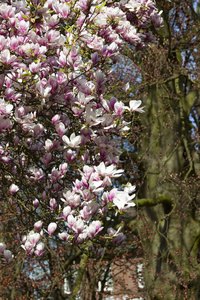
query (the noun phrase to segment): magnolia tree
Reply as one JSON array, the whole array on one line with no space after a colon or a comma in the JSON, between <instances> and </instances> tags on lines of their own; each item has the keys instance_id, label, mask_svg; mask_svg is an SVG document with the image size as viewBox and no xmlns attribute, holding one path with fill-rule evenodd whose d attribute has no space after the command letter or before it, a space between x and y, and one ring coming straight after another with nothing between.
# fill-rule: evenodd
<instances>
[{"instance_id":1,"label":"magnolia tree","mask_svg":"<svg viewBox=\"0 0 200 300\"><path fill-rule=\"evenodd\" d=\"M0 254L9 263L20 249L30 255L40 256L46 251L45 246L49 238L53 239L55 234L69 245L83 245L97 251L107 243L114 247L124 242L125 237L120 230L116 231L112 228L104 228L104 221L108 211L121 212L134 205L133 200L135 187L128 183L124 190L119 190L113 186L113 180L123 174L123 170L118 168L119 158L118 137L127 133L129 128L123 117L124 112L140 111L140 102L132 100L128 107L114 97L106 98L106 88L109 84L113 63L117 61L119 55L125 43L130 43L137 48L145 47L153 38L148 28L153 25L157 27L163 23L153 0L117 1L82 0L78 1L65 0L29 0L25 1L5 1L0 6L0 86L1 90L0 107L0 168L2 200L12 210L13 206L17 222L26 225L26 232L18 232L17 237L20 247L12 253L9 249L9 243L5 240L0 241Z\"/></svg>"}]
</instances>

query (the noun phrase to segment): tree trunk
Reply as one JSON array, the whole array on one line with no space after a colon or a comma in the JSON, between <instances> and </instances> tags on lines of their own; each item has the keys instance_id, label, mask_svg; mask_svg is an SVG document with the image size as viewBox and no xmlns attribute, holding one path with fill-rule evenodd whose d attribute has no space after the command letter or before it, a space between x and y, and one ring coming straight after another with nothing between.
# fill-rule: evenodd
<instances>
[{"instance_id":1,"label":"tree trunk","mask_svg":"<svg viewBox=\"0 0 200 300\"><path fill-rule=\"evenodd\" d=\"M153 85L149 87L148 95L145 101L145 115L142 121L147 130L146 138L143 138L139 153L142 158L144 174L143 181L138 194L137 204L140 208L138 216L137 228L143 244L145 265L144 272L144 277L147 295L147 299L159 299L174 300L191 299L198 300L200 297L199 281L200 277L199 253L200 239L200 229L198 201L198 182L195 171L194 164L192 160L191 134L188 130L191 122L189 118L191 108L187 102L187 110L184 106L189 96L185 97L181 89L182 83L182 77L175 74L176 79L169 80L167 84ZM169 92L169 86L171 86L170 95Z\"/></svg>"}]
</instances>

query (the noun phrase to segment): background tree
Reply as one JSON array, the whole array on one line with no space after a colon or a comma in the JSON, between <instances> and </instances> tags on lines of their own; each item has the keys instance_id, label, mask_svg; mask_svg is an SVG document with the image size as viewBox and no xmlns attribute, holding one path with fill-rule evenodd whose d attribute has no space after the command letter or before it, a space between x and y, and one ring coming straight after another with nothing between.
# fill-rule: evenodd
<instances>
[{"instance_id":1,"label":"background tree","mask_svg":"<svg viewBox=\"0 0 200 300\"><path fill-rule=\"evenodd\" d=\"M164 26L154 32L158 42L139 53L135 53L133 47L127 47L124 59L126 63L125 73L121 72L121 79L132 82L130 78L134 78L134 83L129 91L129 96L141 99L145 107L145 112L140 120L136 122L137 116L132 119L134 123L132 133L129 137L129 150L124 151L121 158L126 169L128 179L140 186L137 192L137 218L131 222L132 228L138 228L134 232L140 238L144 259L144 278L146 290L146 299L199 299L200 295L199 283L200 265L199 257L200 243L200 190L199 178L200 174L199 131L200 100L199 95L199 26L200 18L198 1L191 1L157 1L158 7L163 10ZM137 164L132 163L137 160ZM120 75L116 72L116 76Z\"/></svg>"}]
</instances>

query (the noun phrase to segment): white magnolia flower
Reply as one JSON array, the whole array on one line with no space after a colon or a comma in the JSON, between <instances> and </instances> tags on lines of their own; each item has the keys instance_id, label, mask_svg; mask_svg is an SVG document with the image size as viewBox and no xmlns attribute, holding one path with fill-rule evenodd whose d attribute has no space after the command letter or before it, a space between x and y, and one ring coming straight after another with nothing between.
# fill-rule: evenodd
<instances>
[{"instance_id":1,"label":"white magnolia flower","mask_svg":"<svg viewBox=\"0 0 200 300\"><path fill-rule=\"evenodd\" d=\"M96 172L102 176L109 176L113 178L120 177L124 171L122 170L124 169L121 169L117 170L115 165L114 164L107 166L105 166L104 162L102 162L98 165L100 166L96 166L94 167L96 171Z\"/></svg>"},{"instance_id":2,"label":"white magnolia flower","mask_svg":"<svg viewBox=\"0 0 200 300\"><path fill-rule=\"evenodd\" d=\"M68 146L72 148L76 148L81 142L81 136L79 135L80 136L75 136L75 133L72 133L70 136L70 140L65 134L62 138L62 139Z\"/></svg>"},{"instance_id":3,"label":"white magnolia flower","mask_svg":"<svg viewBox=\"0 0 200 300\"><path fill-rule=\"evenodd\" d=\"M105 119L102 115L103 113L102 109L95 109L95 110L89 105L91 104L87 104L86 109L86 123L90 126L99 125L97 124L103 123Z\"/></svg>"},{"instance_id":4,"label":"white magnolia flower","mask_svg":"<svg viewBox=\"0 0 200 300\"><path fill-rule=\"evenodd\" d=\"M125 191L116 191L115 195L113 199L113 204L114 202L115 206L117 206L120 211L121 211L130 207L136 206L135 205L134 201L133 203L132 200L134 197L135 199L135 194L131 195L133 196L129 196L129 194Z\"/></svg>"},{"instance_id":5,"label":"white magnolia flower","mask_svg":"<svg viewBox=\"0 0 200 300\"><path fill-rule=\"evenodd\" d=\"M128 193L129 194L133 193L134 191L135 193L136 187L137 186L130 184L132 183L127 183L126 188L125 186L124 191Z\"/></svg>"},{"instance_id":6,"label":"white magnolia flower","mask_svg":"<svg viewBox=\"0 0 200 300\"><path fill-rule=\"evenodd\" d=\"M54 234L53 233L56 231L57 227L57 224L54 222L53 222L49 224L48 227L48 232L50 236Z\"/></svg>"},{"instance_id":7,"label":"white magnolia flower","mask_svg":"<svg viewBox=\"0 0 200 300\"><path fill-rule=\"evenodd\" d=\"M142 108L138 107L141 105L142 101L140 100L131 100L129 103L130 109L129 109L131 112L136 111L141 113L146 112L142 109L145 107L140 107Z\"/></svg>"},{"instance_id":8,"label":"white magnolia flower","mask_svg":"<svg viewBox=\"0 0 200 300\"><path fill-rule=\"evenodd\" d=\"M18 191L19 189L19 187L17 185L13 184L12 183L9 189L9 190L11 194L12 195Z\"/></svg>"}]
</instances>

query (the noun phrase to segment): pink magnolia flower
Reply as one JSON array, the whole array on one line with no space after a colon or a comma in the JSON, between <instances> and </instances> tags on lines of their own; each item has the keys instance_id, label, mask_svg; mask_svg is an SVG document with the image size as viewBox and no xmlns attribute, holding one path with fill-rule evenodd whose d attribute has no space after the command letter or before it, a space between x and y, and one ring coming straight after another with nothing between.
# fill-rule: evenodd
<instances>
[{"instance_id":1,"label":"pink magnolia flower","mask_svg":"<svg viewBox=\"0 0 200 300\"><path fill-rule=\"evenodd\" d=\"M96 70L95 77L96 81L98 86L101 86L105 81L105 77L103 73L103 71L102 73L99 69L97 72Z\"/></svg>"},{"instance_id":2,"label":"pink magnolia flower","mask_svg":"<svg viewBox=\"0 0 200 300\"><path fill-rule=\"evenodd\" d=\"M34 207L37 208L39 205L39 200L37 199L36 198L33 202Z\"/></svg>"},{"instance_id":3,"label":"pink magnolia flower","mask_svg":"<svg viewBox=\"0 0 200 300\"><path fill-rule=\"evenodd\" d=\"M0 15L5 19L13 18L14 16L15 11L15 7L13 7L10 5L5 4L1 4L0 7Z\"/></svg>"},{"instance_id":4,"label":"pink magnolia flower","mask_svg":"<svg viewBox=\"0 0 200 300\"><path fill-rule=\"evenodd\" d=\"M125 7L129 9L131 11L136 12L134 11L138 12L140 10L141 6L143 3L142 1L137 1L131 0L129 1L127 2L129 3L125 3Z\"/></svg>"},{"instance_id":5,"label":"pink magnolia flower","mask_svg":"<svg viewBox=\"0 0 200 300\"><path fill-rule=\"evenodd\" d=\"M89 181L89 187L88 187L91 192L97 194L102 191L104 190L103 181L101 180L100 179L98 175L98 173L92 173L90 178Z\"/></svg>"},{"instance_id":6,"label":"pink magnolia flower","mask_svg":"<svg viewBox=\"0 0 200 300\"><path fill-rule=\"evenodd\" d=\"M68 164L66 163L62 163L59 167L59 169L61 173L61 175L67 174L66 173L68 169Z\"/></svg>"},{"instance_id":7,"label":"pink magnolia flower","mask_svg":"<svg viewBox=\"0 0 200 300\"><path fill-rule=\"evenodd\" d=\"M38 243L36 246L36 248L35 253L38 257L42 255L44 250L44 243L40 242L42 243Z\"/></svg>"},{"instance_id":8,"label":"pink magnolia flower","mask_svg":"<svg viewBox=\"0 0 200 300\"><path fill-rule=\"evenodd\" d=\"M67 218L67 223L70 229L71 227L71 230L73 226L76 221L76 219L73 215L69 215Z\"/></svg>"},{"instance_id":9,"label":"pink magnolia flower","mask_svg":"<svg viewBox=\"0 0 200 300\"><path fill-rule=\"evenodd\" d=\"M91 54L91 59L93 63L94 64L98 62L99 58L98 57L98 53L96 52Z\"/></svg>"},{"instance_id":10,"label":"pink magnolia flower","mask_svg":"<svg viewBox=\"0 0 200 300\"><path fill-rule=\"evenodd\" d=\"M65 134L67 130L65 126L62 122L58 122L55 126L56 130L59 135L59 136L63 136Z\"/></svg>"},{"instance_id":11,"label":"pink magnolia flower","mask_svg":"<svg viewBox=\"0 0 200 300\"><path fill-rule=\"evenodd\" d=\"M22 34L26 34L27 33L29 29L29 24L30 26L29 21L21 20L17 25L17 27Z\"/></svg>"},{"instance_id":12,"label":"pink magnolia flower","mask_svg":"<svg viewBox=\"0 0 200 300\"><path fill-rule=\"evenodd\" d=\"M73 133L69 136L71 137L69 139L65 134L62 138L62 139L68 146L72 148L76 148L81 142L81 137L80 135L78 136L75 135L75 133Z\"/></svg>"},{"instance_id":13,"label":"pink magnolia flower","mask_svg":"<svg viewBox=\"0 0 200 300\"><path fill-rule=\"evenodd\" d=\"M11 129L12 128L12 124L11 120L7 119L9 118L4 118L1 114L0 117L0 131L8 129Z\"/></svg>"},{"instance_id":14,"label":"pink magnolia flower","mask_svg":"<svg viewBox=\"0 0 200 300\"><path fill-rule=\"evenodd\" d=\"M133 193L134 191L135 193L136 187L137 186L130 184L132 183L128 183L124 189L124 191L125 191L129 194Z\"/></svg>"},{"instance_id":15,"label":"pink magnolia flower","mask_svg":"<svg viewBox=\"0 0 200 300\"><path fill-rule=\"evenodd\" d=\"M18 191L19 189L19 187L17 185L13 184L12 184L9 189L11 194L12 195Z\"/></svg>"},{"instance_id":16,"label":"pink magnolia flower","mask_svg":"<svg viewBox=\"0 0 200 300\"><path fill-rule=\"evenodd\" d=\"M110 110L114 110L114 106L117 101L118 100L114 97L111 97L110 100L109 105L108 103Z\"/></svg>"},{"instance_id":17,"label":"pink magnolia flower","mask_svg":"<svg viewBox=\"0 0 200 300\"><path fill-rule=\"evenodd\" d=\"M67 163L71 163L76 157L76 153L70 149L66 150L68 151L65 151L63 157L69 162Z\"/></svg>"},{"instance_id":18,"label":"pink magnolia flower","mask_svg":"<svg viewBox=\"0 0 200 300\"><path fill-rule=\"evenodd\" d=\"M118 228L118 230L116 230L111 227L112 228L108 228L107 231L109 237L116 237L119 233L121 229L121 227Z\"/></svg>"},{"instance_id":19,"label":"pink magnolia flower","mask_svg":"<svg viewBox=\"0 0 200 300\"><path fill-rule=\"evenodd\" d=\"M38 169L34 167L32 168L30 168L31 173L35 176L31 178L34 178L36 180L40 180L44 175L44 173L42 169L40 169L42 168Z\"/></svg>"},{"instance_id":20,"label":"pink magnolia flower","mask_svg":"<svg viewBox=\"0 0 200 300\"><path fill-rule=\"evenodd\" d=\"M28 239L27 241L25 241L24 245L20 246L26 251L27 254L31 256L34 252L35 246L36 245L32 244Z\"/></svg>"},{"instance_id":21,"label":"pink magnolia flower","mask_svg":"<svg viewBox=\"0 0 200 300\"><path fill-rule=\"evenodd\" d=\"M58 23L59 22L58 15L54 15L52 16L46 20L47 24L50 28L52 28L56 27L56 26Z\"/></svg>"},{"instance_id":22,"label":"pink magnolia flower","mask_svg":"<svg viewBox=\"0 0 200 300\"><path fill-rule=\"evenodd\" d=\"M41 63L40 62L34 63L36 62L32 62L29 66L29 70L34 73L36 73L40 70L41 66Z\"/></svg>"},{"instance_id":23,"label":"pink magnolia flower","mask_svg":"<svg viewBox=\"0 0 200 300\"><path fill-rule=\"evenodd\" d=\"M61 4L56 4L56 7L55 5L53 6L54 8L57 12L58 14L59 12L59 17L65 19L67 19L70 12L70 8L69 5L68 5L65 3L59 3Z\"/></svg>"},{"instance_id":24,"label":"pink magnolia flower","mask_svg":"<svg viewBox=\"0 0 200 300\"><path fill-rule=\"evenodd\" d=\"M82 233L82 232L84 228L84 223L82 219L80 218L76 220L73 225L72 229L77 233Z\"/></svg>"},{"instance_id":25,"label":"pink magnolia flower","mask_svg":"<svg viewBox=\"0 0 200 300\"><path fill-rule=\"evenodd\" d=\"M116 246L120 245L121 244L126 240L126 236L122 233L120 233L113 239L112 243Z\"/></svg>"},{"instance_id":26,"label":"pink magnolia flower","mask_svg":"<svg viewBox=\"0 0 200 300\"><path fill-rule=\"evenodd\" d=\"M60 121L61 117L59 114L57 114L52 117L52 121L53 125L55 125Z\"/></svg>"},{"instance_id":27,"label":"pink magnolia flower","mask_svg":"<svg viewBox=\"0 0 200 300\"><path fill-rule=\"evenodd\" d=\"M40 159L43 163L46 168L49 164L52 158L52 154L50 153L46 153L43 158L40 158Z\"/></svg>"},{"instance_id":28,"label":"pink magnolia flower","mask_svg":"<svg viewBox=\"0 0 200 300\"><path fill-rule=\"evenodd\" d=\"M88 220L97 213L98 209L99 209L99 205L95 202L88 202L90 203L86 203L86 204L82 210L80 212L81 217L86 220Z\"/></svg>"},{"instance_id":29,"label":"pink magnolia flower","mask_svg":"<svg viewBox=\"0 0 200 300\"><path fill-rule=\"evenodd\" d=\"M3 99L0 99L0 114L6 115L10 115L13 109L13 105L8 103Z\"/></svg>"},{"instance_id":30,"label":"pink magnolia flower","mask_svg":"<svg viewBox=\"0 0 200 300\"><path fill-rule=\"evenodd\" d=\"M82 243L86 241L88 237L88 233L85 231L82 232L77 236L75 240L77 244L78 244Z\"/></svg>"},{"instance_id":31,"label":"pink magnolia flower","mask_svg":"<svg viewBox=\"0 0 200 300\"><path fill-rule=\"evenodd\" d=\"M44 99L49 97L50 96L50 92L52 88L48 83L46 86L45 85L44 87L42 81L41 81L37 83L37 85L36 89L39 93Z\"/></svg>"},{"instance_id":32,"label":"pink magnolia flower","mask_svg":"<svg viewBox=\"0 0 200 300\"><path fill-rule=\"evenodd\" d=\"M41 124L36 124L33 129L34 137L36 137L42 133L44 129L44 126Z\"/></svg>"},{"instance_id":33,"label":"pink magnolia flower","mask_svg":"<svg viewBox=\"0 0 200 300\"><path fill-rule=\"evenodd\" d=\"M54 222L53 222L49 224L48 227L48 232L50 236L52 236L54 232L55 232L57 228L57 224Z\"/></svg>"},{"instance_id":34,"label":"pink magnolia flower","mask_svg":"<svg viewBox=\"0 0 200 300\"><path fill-rule=\"evenodd\" d=\"M93 109L90 104L90 102L86 107L86 114L85 119L86 117L86 123L90 126L92 126L97 125L101 123L105 120L103 116L102 115L102 110Z\"/></svg>"},{"instance_id":35,"label":"pink magnolia flower","mask_svg":"<svg viewBox=\"0 0 200 300\"><path fill-rule=\"evenodd\" d=\"M28 240L31 244L35 246L38 242L40 238L40 234L38 233L34 233L36 232L32 231L28 234L27 238L27 242Z\"/></svg>"},{"instance_id":36,"label":"pink magnolia flower","mask_svg":"<svg viewBox=\"0 0 200 300\"><path fill-rule=\"evenodd\" d=\"M54 183L59 180L62 176L60 171L54 167L51 172L51 174L49 174L49 177L52 181Z\"/></svg>"},{"instance_id":37,"label":"pink magnolia flower","mask_svg":"<svg viewBox=\"0 0 200 300\"><path fill-rule=\"evenodd\" d=\"M115 103L114 106L114 110L118 116L121 116L123 113L125 109L125 104L124 106L123 102L119 101Z\"/></svg>"},{"instance_id":38,"label":"pink magnolia flower","mask_svg":"<svg viewBox=\"0 0 200 300\"><path fill-rule=\"evenodd\" d=\"M70 236L67 232L61 232L63 233L58 233L59 238L64 241L68 241L68 240Z\"/></svg>"},{"instance_id":39,"label":"pink magnolia flower","mask_svg":"<svg viewBox=\"0 0 200 300\"><path fill-rule=\"evenodd\" d=\"M112 243L116 246L120 245L121 244L126 240L126 236L122 233L120 232L121 228L120 226L117 231L112 228L108 228L107 232L109 237L113 238L113 239Z\"/></svg>"},{"instance_id":40,"label":"pink magnolia flower","mask_svg":"<svg viewBox=\"0 0 200 300\"><path fill-rule=\"evenodd\" d=\"M38 233L42 227L43 223L40 219L39 221L37 221L34 225L34 227Z\"/></svg>"},{"instance_id":41,"label":"pink magnolia flower","mask_svg":"<svg viewBox=\"0 0 200 300\"><path fill-rule=\"evenodd\" d=\"M67 192L63 192L63 197L65 198L61 200L63 200L69 205L73 208L77 207L80 203L80 195L76 194L73 190L72 192L70 191L65 191Z\"/></svg>"},{"instance_id":42,"label":"pink magnolia flower","mask_svg":"<svg viewBox=\"0 0 200 300\"><path fill-rule=\"evenodd\" d=\"M82 197L84 200L84 201L88 201L92 199L93 198L93 194L90 190L86 189L82 190L79 191L79 192Z\"/></svg>"},{"instance_id":43,"label":"pink magnolia flower","mask_svg":"<svg viewBox=\"0 0 200 300\"><path fill-rule=\"evenodd\" d=\"M13 36L12 36L10 40L10 49L14 51L18 48L19 44L19 39L17 37Z\"/></svg>"},{"instance_id":44,"label":"pink magnolia flower","mask_svg":"<svg viewBox=\"0 0 200 300\"><path fill-rule=\"evenodd\" d=\"M56 77L52 75L51 77L50 75L48 82L52 88L51 93L52 94L58 92L59 85Z\"/></svg>"},{"instance_id":45,"label":"pink magnolia flower","mask_svg":"<svg viewBox=\"0 0 200 300\"><path fill-rule=\"evenodd\" d=\"M71 211L71 207L70 206L66 206L65 208L64 206L63 213L63 217L66 221L68 219L66 218L70 215Z\"/></svg>"},{"instance_id":46,"label":"pink magnolia flower","mask_svg":"<svg viewBox=\"0 0 200 300\"><path fill-rule=\"evenodd\" d=\"M9 100L14 98L15 90L12 88L7 88L4 93L7 99L9 99Z\"/></svg>"},{"instance_id":47,"label":"pink magnolia flower","mask_svg":"<svg viewBox=\"0 0 200 300\"><path fill-rule=\"evenodd\" d=\"M34 252L35 247L38 242L40 238L40 234L38 233L33 232L35 231L31 231L27 236L23 236L22 241L23 243L22 248L28 253L26 254L32 255Z\"/></svg>"},{"instance_id":48,"label":"pink magnolia flower","mask_svg":"<svg viewBox=\"0 0 200 300\"><path fill-rule=\"evenodd\" d=\"M158 12L158 13L154 11L151 15L152 21L156 27L161 27L163 24L163 18L161 17L162 11Z\"/></svg>"},{"instance_id":49,"label":"pink magnolia flower","mask_svg":"<svg viewBox=\"0 0 200 300\"><path fill-rule=\"evenodd\" d=\"M7 263L8 263L12 260L14 256L12 254L10 250L4 250L4 256Z\"/></svg>"},{"instance_id":50,"label":"pink magnolia flower","mask_svg":"<svg viewBox=\"0 0 200 300\"><path fill-rule=\"evenodd\" d=\"M0 254L2 254L6 248L6 244L1 242L0 245Z\"/></svg>"},{"instance_id":51,"label":"pink magnolia flower","mask_svg":"<svg viewBox=\"0 0 200 300\"><path fill-rule=\"evenodd\" d=\"M17 57L14 55L10 55L10 51L7 49L5 49L1 52L0 57L0 61L5 64L10 65L14 62L16 61Z\"/></svg>"},{"instance_id":52,"label":"pink magnolia flower","mask_svg":"<svg viewBox=\"0 0 200 300\"><path fill-rule=\"evenodd\" d=\"M63 67L66 66L67 62L67 58L65 53L62 51L60 52L59 61L60 63Z\"/></svg>"},{"instance_id":53,"label":"pink magnolia flower","mask_svg":"<svg viewBox=\"0 0 200 300\"><path fill-rule=\"evenodd\" d=\"M89 227L87 229L89 237L93 239L95 236L95 235L99 233L103 228L101 225L101 222L97 220L98 221L92 221L94 222L90 223Z\"/></svg>"},{"instance_id":54,"label":"pink magnolia flower","mask_svg":"<svg viewBox=\"0 0 200 300\"><path fill-rule=\"evenodd\" d=\"M49 139L48 138L45 142L45 149L48 153L49 152L52 150L53 146L53 142Z\"/></svg>"},{"instance_id":55,"label":"pink magnolia flower","mask_svg":"<svg viewBox=\"0 0 200 300\"><path fill-rule=\"evenodd\" d=\"M56 199L55 198L51 198L49 202L50 208L52 211L56 208L57 204Z\"/></svg>"}]
</instances>

